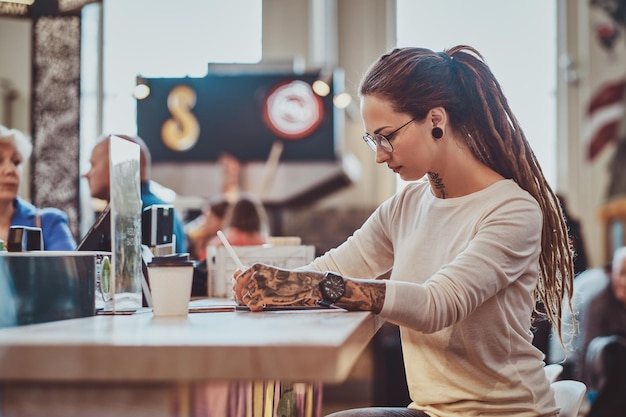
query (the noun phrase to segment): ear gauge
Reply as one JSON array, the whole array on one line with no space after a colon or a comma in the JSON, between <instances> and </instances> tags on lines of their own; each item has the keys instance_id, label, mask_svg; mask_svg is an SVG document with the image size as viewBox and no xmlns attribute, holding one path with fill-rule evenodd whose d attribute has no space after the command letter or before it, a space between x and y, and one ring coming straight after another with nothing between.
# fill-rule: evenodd
<instances>
[{"instance_id":1,"label":"ear gauge","mask_svg":"<svg viewBox=\"0 0 626 417\"><path fill-rule=\"evenodd\" d=\"M439 127L434 127L432 130L431 135L432 133L433 138L437 139L441 139L442 138L444 134L443 130Z\"/></svg>"}]
</instances>

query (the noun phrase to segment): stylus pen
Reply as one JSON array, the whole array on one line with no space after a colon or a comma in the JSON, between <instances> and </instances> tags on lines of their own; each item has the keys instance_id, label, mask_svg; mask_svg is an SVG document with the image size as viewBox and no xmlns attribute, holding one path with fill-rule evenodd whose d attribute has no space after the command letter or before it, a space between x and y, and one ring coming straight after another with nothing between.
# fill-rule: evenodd
<instances>
[{"instance_id":1,"label":"stylus pen","mask_svg":"<svg viewBox=\"0 0 626 417\"><path fill-rule=\"evenodd\" d=\"M217 230L217 235L221 241L240 271L244 271L246 268L241 261L230 244L225 236L221 230Z\"/></svg>"}]
</instances>

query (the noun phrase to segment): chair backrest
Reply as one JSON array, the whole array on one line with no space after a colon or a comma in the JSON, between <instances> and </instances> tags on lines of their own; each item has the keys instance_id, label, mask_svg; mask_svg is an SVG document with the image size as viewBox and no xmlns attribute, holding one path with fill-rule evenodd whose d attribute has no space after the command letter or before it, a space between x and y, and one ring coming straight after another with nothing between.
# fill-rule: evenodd
<instances>
[{"instance_id":1,"label":"chair backrest","mask_svg":"<svg viewBox=\"0 0 626 417\"><path fill-rule=\"evenodd\" d=\"M544 370L549 381L552 383L556 381L563 371L563 366L559 364L548 364L544 366Z\"/></svg>"},{"instance_id":2,"label":"chair backrest","mask_svg":"<svg viewBox=\"0 0 626 417\"><path fill-rule=\"evenodd\" d=\"M560 409L559 417L577 417L580 408L584 399L586 391L586 387L584 383L572 380L559 380L550 384L555 394L555 398L556 404Z\"/></svg>"}]
</instances>

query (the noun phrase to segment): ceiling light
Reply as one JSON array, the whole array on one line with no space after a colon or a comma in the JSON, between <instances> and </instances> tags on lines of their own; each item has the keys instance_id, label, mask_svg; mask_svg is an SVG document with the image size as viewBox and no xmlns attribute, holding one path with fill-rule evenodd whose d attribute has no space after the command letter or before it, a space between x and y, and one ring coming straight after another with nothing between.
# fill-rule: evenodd
<instances>
[{"instance_id":1,"label":"ceiling light","mask_svg":"<svg viewBox=\"0 0 626 417\"><path fill-rule=\"evenodd\" d=\"M136 80L136 86L134 87L133 94L134 97L139 100L142 100L146 98L150 95L150 88L146 80L142 77L137 75Z\"/></svg>"},{"instance_id":2,"label":"ceiling light","mask_svg":"<svg viewBox=\"0 0 626 417\"><path fill-rule=\"evenodd\" d=\"M148 97L150 93L150 89L148 85L144 84L138 84L134 89L133 94L136 99L141 100L142 100Z\"/></svg>"},{"instance_id":3,"label":"ceiling light","mask_svg":"<svg viewBox=\"0 0 626 417\"><path fill-rule=\"evenodd\" d=\"M348 107L352 101L352 99L351 95L345 92L335 95L333 99L333 102L336 107L340 109L344 109Z\"/></svg>"},{"instance_id":4,"label":"ceiling light","mask_svg":"<svg viewBox=\"0 0 626 417\"><path fill-rule=\"evenodd\" d=\"M312 87L313 91L319 96L323 97L327 96L330 92L330 87L327 82L321 80L317 80L313 82Z\"/></svg>"}]
</instances>

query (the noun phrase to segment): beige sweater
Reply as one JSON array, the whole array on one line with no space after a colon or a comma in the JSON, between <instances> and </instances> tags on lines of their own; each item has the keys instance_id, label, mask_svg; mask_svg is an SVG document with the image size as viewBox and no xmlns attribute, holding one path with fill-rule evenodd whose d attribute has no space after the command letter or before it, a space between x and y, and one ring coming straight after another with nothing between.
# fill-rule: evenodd
<instances>
[{"instance_id":1,"label":"beige sweater","mask_svg":"<svg viewBox=\"0 0 626 417\"><path fill-rule=\"evenodd\" d=\"M542 353L532 346L531 315L534 304L532 292L537 283L542 223L541 211L535 200L512 180L502 180L483 190L460 198L439 199L434 196L427 181L422 180L407 187L381 205L358 231L343 244L313 261L308 268L334 271L348 277L371 278L379 276L393 267L390 279L386 284L386 298L380 316L401 326L402 345L412 408L423 410L433 417L484 416L551 416L557 414L554 397L543 369Z\"/></svg>"}]
</instances>

